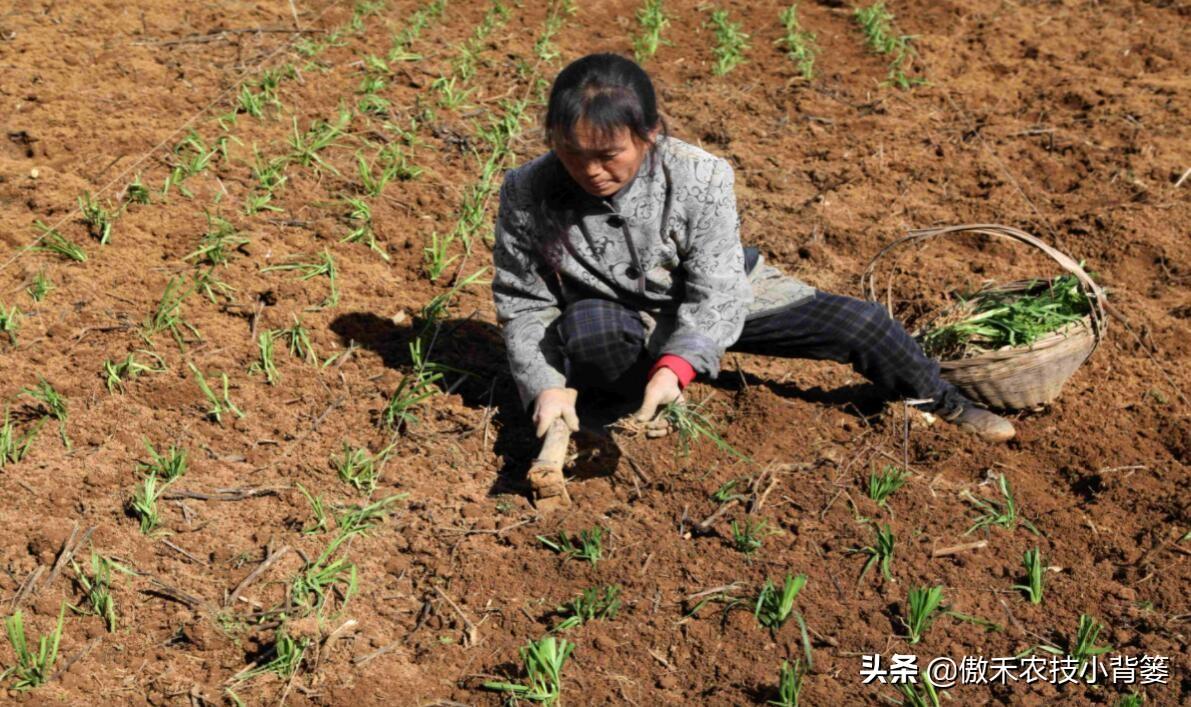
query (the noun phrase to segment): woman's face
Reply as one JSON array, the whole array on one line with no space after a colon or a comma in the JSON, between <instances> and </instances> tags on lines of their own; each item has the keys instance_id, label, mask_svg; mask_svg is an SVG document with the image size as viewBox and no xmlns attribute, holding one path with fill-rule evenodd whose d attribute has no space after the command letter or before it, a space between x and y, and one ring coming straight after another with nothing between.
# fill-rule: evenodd
<instances>
[{"instance_id":1,"label":"woman's face","mask_svg":"<svg viewBox=\"0 0 1191 707\"><path fill-rule=\"evenodd\" d=\"M632 180L641 166L656 137L657 131L653 131L648 142L638 139L628 127L622 126L608 135L602 135L582 119L575 126L573 140L552 147L570 176L588 193L598 197L607 197L615 194Z\"/></svg>"}]
</instances>

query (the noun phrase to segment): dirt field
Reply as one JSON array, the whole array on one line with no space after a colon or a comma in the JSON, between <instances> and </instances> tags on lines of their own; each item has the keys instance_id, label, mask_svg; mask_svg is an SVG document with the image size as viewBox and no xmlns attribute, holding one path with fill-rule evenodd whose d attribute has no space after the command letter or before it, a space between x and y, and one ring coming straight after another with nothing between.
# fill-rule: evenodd
<instances>
[{"instance_id":1,"label":"dirt field","mask_svg":"<svg viewBox=\"0 0 1191 707\"><path fill-rule=\"evenodd\" d=\"M760 704L775 697L781 661L813 658L801 691L802 705L898 704L894 685L862 685L862 654L1011 657L1037 645L1067 649L1086 613L1103 625L1104 656L1167 656L1169 677L1156 683L962 685L943 691L942 704L1113 705L1134 691L1149 705L1186 704L1190 694L1191 8L1185 2L891 2L898 30L915 38L911 74L927 81L906 91L885 84L888 60L868 50L848 3L804 0L801 25L817 35L816 76L805 80L775 42L785 3L723 1L751 39L746 62L725 76L714 75L709 5L668 0L668 41L647 61L673 134L729 158L735 167L743 236L772 262L823 289L859 296L858 277L876 251L911 228L973 222L1015 224L1084 262L1110 291L1109 335L1051 407L1015 415L1019 438L999 447L891 405L843 365L728 355L719 381L692 385L728 442L752 464L701 443L677 455L674 439L633 442L576 469L574 508L546 519L534 514L523 475L538 450L507 372L489 289L466 277L489 266L494 193L487 193L470 254L456 239L446 251L453 258L436 280L425 274L423 250L433 234L448 234L500 173L544 150L537 130L541 81L570 60L594 50L631 52L639 1L575 0L573 15L547 3L36 1L0 8L0 318L15 305L13 342L0 335L0 393L17 437L40 429L21 460L0 460L0 615L21 611L32 644L67 610L48 684L3 699L24 704L499 705L485 680L524 680L517 651L560 621L554 609L589 587L620 584L623 605L614 619L596 620L560 635L577 644L562 673L564 704ZM1022 247L973 239L942 243L904 254L893 287L904 299L986 279L1053 275L1054 265ZM159 527L145 535L130 504L150 462L143 440L188 451L189 467L158 500ZM752 597L788 572L808 576L796 603L807 632L793 619L771 634L752 615ZM966 532L979 514L963 494L1000 499L995 479L1009 479L1022 516L1038 527ZM395 391L418 391L410 346L449 369L396 432L383 423ZM943 585L946 605L920 644L908 644L902 619L910 587ZM133 571L112 574L114 632L91 609L79 577L91 575L91 549ZM114 210L139 174L151 203L132 203L114 221L107 245L83 222L77 199L87 191ZM259 362L258 336L297 321L307 330L317 363L290 353L290 339L276 338L276 383L250 367ZM335 461L348 444L373 454L393 445L374 490L341 481ZM603 558L597 564L563 559L536 538L604 527ZM852 549L873 544L873 527L888 524L897 540L890 581ZM1030 604L1020 585L1023 551L1038 546L1048 567L1042 604ZM485 180L492 149L481 130L525 99L527 109ZM894 464L911 472L908 483L880 508L867 495L870 471ZM758 494L698 528L721 505L711 497L726 481L759 477ZM356 166L401 154L408 169L381 190L368 190ZM735 549L731 524L763 519L776 532L749 556ZM213 420L190 364L204 373L220 397L220 371L235 411ZM173 277L182 318L175 336L150 324ZM344 513L395 497L374 528L344 533ZM127 360L165 369L128 378L109 392L103 363ZM193 256L217 217L240 235L221 252ZM300 664L244 679L277 656L281 635L303 649ZM86 249L84 263L42 250L48 239L37 221ZM366 223L343 199L360 199L370 207L373 248L342 241ZM27 392L44 379L67 402L64 422ZM333 257L337 277L265 268ZM327 569L327 588L302 594L294 581ZM382 71L396 34L423 20ZM54 286L39 302L28 293L39 274ZM427 321L424 307L451 292L439 319ZM260 169L278 165L271 202ZM0 646L0 671L17 662L10 643ZM328 509L319 528L304 490Z\"/></svg>"}]
</instances>

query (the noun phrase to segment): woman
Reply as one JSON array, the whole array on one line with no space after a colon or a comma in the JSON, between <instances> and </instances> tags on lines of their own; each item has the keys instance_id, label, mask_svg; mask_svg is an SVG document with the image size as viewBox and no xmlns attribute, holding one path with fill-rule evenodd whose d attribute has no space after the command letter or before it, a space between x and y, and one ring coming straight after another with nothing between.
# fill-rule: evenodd
<instances>
[{"instance_id":1,"label":"woman","mask_svg":"<svg viewBox=\"0 0 1191 707\"><path fill-rule=\"evenodd\" d=\"M989 441L1004 441L1015 435L1011 422L974 405L939 376L939 367L878 304L818 291L764 263L755 249L741 247L730 163L667 134L648 75L632 60L613 54L593 54L574 61L560 72L552 87L544 124L551 151L507 173L502 187L496 228L494 296L512 371L525 407L532 406L538 437L558 418L577 432L575 405L579 388L611 390L642 397L637 419L652 422L661 406L680 399L682 389L698 375L716 377L725 350L845 362L883 388Z\"/></svg>"}]
</instances>

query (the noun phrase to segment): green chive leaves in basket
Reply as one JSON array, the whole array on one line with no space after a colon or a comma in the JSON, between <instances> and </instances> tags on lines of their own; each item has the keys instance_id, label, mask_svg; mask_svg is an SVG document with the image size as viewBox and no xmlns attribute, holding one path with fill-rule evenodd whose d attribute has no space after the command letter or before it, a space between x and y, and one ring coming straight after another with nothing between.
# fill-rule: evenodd
<instances>
[{"instance_id":1,"label":"green chive leaves in basket","mask_svg":"<svg viewBox=\"0 0 1191 707\"><path fill-rule=\"evenodd\" d=\"M1008 347L1028 346L1044 336L1080 320L1090 313L1088 298L1074 275L1062 275L1049 284L1041 282L1017 291L989 290L977 293L937 320L950 322L934 326L920 335L920 342L928 355L945 360L962 358L976 353Z\"/></svg>"}]
</instances>

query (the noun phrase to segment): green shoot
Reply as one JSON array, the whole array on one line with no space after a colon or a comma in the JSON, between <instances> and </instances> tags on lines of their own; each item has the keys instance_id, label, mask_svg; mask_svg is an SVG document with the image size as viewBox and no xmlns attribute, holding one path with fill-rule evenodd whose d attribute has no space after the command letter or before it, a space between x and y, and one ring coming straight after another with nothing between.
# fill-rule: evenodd
<instances>
[{"instance_id":1,"label":"green shoot","mask_svg":"<svg viewBox=\"0 0 1191 707\"><path fill-rule=\"evenodd\" d=\"M921 687L908 683L903 683L899 685L901 691L904 698L902 705L909 707L940 707L939 697L926 671L920 675Z\"/></svg>"},{"instance_id":2,"label":"green shoot","mask_svg":"<svg viewBox=\"0 0 1191 707\"><path fill-rule=\"evenodd\" d=\"M19 435L10 414L10 410L6 406L4 414L3 424L0 428L0 470L9 462L14 463L20 462L27 453L32 442L47 418L42 418L34 427L23 435Z\"/></svg>"},{"instance_id":3,"label":"green shoot","mask_svg":"<svg viewBox=\"0 0 1191 707\"><path fill-rule=\"evenodd\" d=\"M801 662L797 662L793 665L784 659L779 672L778 693L777 699L767 701L767 704L779 707L799 707L799 696L802 686L804 675L804 669Z\"/></svg>"},{"instance_id":4,"label":"green shoot","mask_svg":"<svg viewBox=\"0 0 1191 707\"><path fill-rule=\"evenodd\" d=\"M747 518L742 524L734 520L730 525L733 541L733 547L746 555L751 556L761 549L765 538L774 535L780 535L780 530L770 529L766 520Z\"/></svg>"},{"instance_id":5,"label":"green shoot","mask_svg":"<svg viewBox=\"0 0 1191 707\"><path fill-rule=\"evenodd\" d=\"M374 171L375 164L381 162L382 152L373 164L369 164L361 152L356 153L360 184L366 196L375 197L380 196L384 189L397 175L395 166L391 162L381 167L379 172ZM371 217L368 205L363 202L358 203L348 198L349 205L363 213L361 220L370 221Z\"/></svg>"},{"instance_id":6,"label":"green shoot","mask_svg":"<svg viewBox=\"0 0 1191 707\"><path fill-rule=\"evenodd\" d=\"M259 361L252 363L249 368L249 373L264 373L268 385L275 385L280 378L280 374L276 368L274 356L274 342L280 332L276 330L265 330L258 334L257 342Z\"/></svg>"},{"instance_id":7,"label":"green shoot","mask_svg":"<svg viewBox=\"0 0 1191 707\"><path fill-rule=\"evenodd\" d=\"M564 605L557 608L556 612L564 618L551 631L555 633L566 631L597 619L611 619L615 617L621 605L620 594L622 588L618 585L604 585L606 586L588 588Z\"/></svg>"},{"instance_id":8,"label":"green shoot","mask_svg":"<svg viewBox=\"0 0 1191 707\"><path fill-rule=\"evenodd\" d=\"M309 130L304 133L298 131L297 117L293 117L292 132L289 144L290 148L289 159L294 161L305 167L313 166L326 169L339 176L339 171L323 160L319 153L325 149L335 145L335 140L342 135L351 118L351 111L341 107L338 118L334 124L319 120L314 122Z\"/></svg>"},{"instance_id":9,"label":"green shoot","mask_svg":"<svg viewBox=\"0 0 1191 707\"><path fill-rule=\"evenodd\" d=\"M1104 627L1091 616L1083 613L1080 617L1076 637L1068 640L1068 655L1078 660L1079 669L1082 671L1088 662L1096 656L1112 651L1112 646L1096 646L1095 643ZM1062 655L1064 651L1050 646L1038 646L1042 650L1057 655Z\"/></svg>"},{"instance_id":10,"label":"green shoot","mask_svg":"<svg viewBox=\"0 0 1191 707\"><path fill-rule=\"evenodd\" d=\"M879 506L884 507L888 498L905 484L910 474L892 465L886 465L880 473L872 472L869 479L868 496Z\"/></svg>"},{"instance_id":11,"label":"green shoot","mask_svg":"<svg viewBox=\"0 0 1191 707\"><path fill-rule=\"evenodd\" d=\"M632 41L633 49L636 61L640 63L654 56L661 45L670 45L670 41L661 39L661 33L669 23L669 19L663 8L663 0L644 0L636 15L637 20L642 30L640 35L634 37Z\"/></svg>"},{"instance_id":12,"label":"green shoot","mask_svg":"<svg viewBox=\"0 0 1191 707\"><path fill-rule=\"evenodd\" d=\"M893 581L890 565L894 555L895 537L890 527L887 523L879 528L874 527L876 534L876 541L874 545L858 548L851 548L845 552L852 553L861 553L869 555L869 559L865 564L859 577L858 582L863 580L865 576L874 565L879 563L881 572L887 581Z\"/></svg>"},{"instance_id":13,"label":"green shoot","mask_svg":"<svg viewBox=\"0 0 1191 707\"><path fill-rule=\"evenodd\" d=\"M38 649L36 653L30 651L24 629L22 612L18 610L11 616L5 619L6 634L15 654L16 664L6 669L0 677L14 676L16 679L12 687L16 690L22 691L38 687L46 683L52 675L51 670L57 658L59 645L63 629L66 604L63 602L55 629L51 634L41 636L38 641Z\"/></svg>"},{"instance_id":14,"label":"green shoot","mask_svg":"<svg viewBox=\"0 0 1191 707\"><path fill-rule=\"evenodd\" d=\"M198 249L184 257L183 260L195 259L200 263L204 262L213 266L227 264L230 251L237 250L249 242L249 239L241 237L232 223L222 218L208 213L207 217L208 229L202 238Z\"/></svg>"},{"instance_id":15,"label":"green shoot","mask_svg":"<svg viewBox=\"0 0 1191 707\"><path fill-rule=\"evenodd\" d=\"M304 527L301 531L302 534L311 534L329 530L328 520L325 507L325 503L322 497L312 495L302 484L298 483L296 485L298 489L306 499L311 507L315 522L314 526Z\"/></svg>"},{"instance_id":16,"label":"green shoot","mask_svg":"<svg viewBox=\"0 0 1191 707\"><path fill-rule=\"evenodd\" d=\"M787 573L780 591L768 577L758 595L754 608L754 615L761 625L775 632L785 624L793 612L794 601L807 581L807 577L804 573L794 577Z\"/></svg>"},{"instance_id":17,"label":"green shoot","mask_svg":"<svg viewBox=\"0 0 1191 707\"><path fill-rule=\"evenodd\" d=\"M547 707L557 704L561 696L562 686L561 673L566 661L574 649L574 643L548 635L536 641L530 641L519 650L528 684L512 683L500 681L487 681L483 683L483 688L499 692L508 693L511 701L524 700L541 703Z\"/></svg>"},{"instance_id":18,"label":"green shoot","mask_svg":"<svg viewBox=\"0 0 1191 707\"><path fill-rule=\"evenodd\" d=\"M438 91L438 105L446 110L452 110L462 107L467 99L474 89L465 88L461 85L457 85L458 79L453 76L449 79L441 75L431 83L431 89Z\"/></svg>"},{"instance_id":19,"label":"green shoot","mask_svg":"<svg viewBox=\"0 0 1191 707\"><path fill-rule=\"evenodd\" d=\"M919 642L923 637L939 611L943 597L943 586L928 587L912 587L909 591L907 602L907 618L904 622L907 628L909 643L914 644Z\"/></svg>"},{"instance_id":20,"label":"green shoot","mask_svg":"<svg viewBox=\"0 0 1191 707\"><path fill-rule=\"evenodd\" d=\"M388 254L379 246L373 229L371 209L368 203L358 198L345 198L345 204L350 207L347 217L352 224L352 228L345 237L340 240L341 243L363 243L387 261L390 259Z\"/></svg>"},{"instance_id":21,"label":"green shoot","mask_svg":"<svg viewBox=\"0 0 1191 707\"><path fill-rule=\"evenodd\" d=\"M689 454L693 442L699 438L704 438L712 442L717 448L745 461L751 461L748 457L738 451L724 440L722 436L716 431L714 423L703 412L704 405L681 402L667 403L661 410L661 415L677 432L682 456Z\"/></svg>"},{"instance_id":22,"label":"green shoot","mask_svg":"<svg viewBox=\"0 0 1191 707\"><path fill-rule=\"evenodd\" d=\"M782 10L779 15L779 19L785 32L783 36L777 39L775 43L782 46L789 58L795 62L803 78L809 81L814 75L814 63L818 50L815 44L816 37L814 33L803 30L797 16L797 2Z\"/></svg>"},{"instance_id":23,"label":"green shoot","mask_svg":"<svg viewBox=\"0 0 1191 707\"><path fill-rule=\"evenodd\" d=\"M157 502L166 485L159 485L157 474L151 473L135 487L133 496L128 505L129 510L139 521L141 534L150 535L159 527L161 521L157 506Z\"/></svg>"},{"instance_id":24,"label":"green shoot","mask_svg":"<svg viewBox=\"0 0 1191 707\"><path fill-rule=\"evenodd\" d=\"M1113 707L1143 707L1146 701L1144 693L1131 693L1129 695L1125 695L1119 698Z\"/></svg>"},{"instance_id":25,"label":"green shoot","mask_svg":"<svg viewBox=\"0 0 1191 707\"><path fill-rule=\"evenodd\" d=\"M736 492L750 481L747 477L742 477L729 480L720 486L716 491L712 493L711 498L718 503L723 504L733 499L744 500L747 496Z\"/></svg>"},{"instance_id":26,"label":"green shoot","mask_svg":"<svg viewBox=\"0 0 1191 707\"><path fill-rule=\"evenodd\" d=\"M46 417L56 419L59 424L60 434L64 445L69 451L73 446L67 434L66 425L68 414L66 399L59 394L48 381L39 377L39 382L36 388L24 388L22 392L37 401Z\"/></svg>"},{"instance_id":27,"label":"green shoot","mask_svg":"<svg viewBox=\"0 0 1191 707\"><path fill-rule=\"evenodd\" d=\"M197 338L202 339L199 331L183 318L180 313L181 307L186 298L195 291L194 287L181 291L181 287L185 280L183 276L179 275L168 282L155 310L147 319L143 325L142 336L148 340L158 333L168 330L180 346L184 347L183 328L189 331Z\"/></svg>"},{"instance_id":28,"label":"green shoot","mask_svg":"<svg viewBox=\"0 0 1191 707\"><path fill-rule=\"evenodd\" d=\"M390 507L397 501L407 498L408 494L402 493L388 496L364 506L353 505L335 517L341 539L359 534L363 535L384 521L392 512Z\"/></svg>"},{"instance_id":29,"label":"green shoot","mask_svg":"<svg viewBox=\"0 0 1191 707\"><path fill-rule=\"evenodd\" d=\"M1043 597L1043 562L1038 547L1025 551L1023 558L1023 564L1026 568L1028 585L1013 585L1013 589L1019 589L1025 592L1032 604L1040 604Z\"/></svg>"},{"instance_id":30,"label":"green shoot","mask_svg":"<svg viewBox=\"0 0 1191 707\"><path fill-rule=\"evenodd\" d=\"M247 680L266 673L273 673L285 679L291 678L300 666L309 643L309 639L296 640L290 637L283 626L277 630L272 651L272 658L268 661L237 673L232 679L237 682Z\"/></svg>"},{"instance_id":31,"label":"green shoot","mask_svg":"<svg viewBox=\"0 0 1191 707\"><path fill-rule=\"evenodd\" d=\"M111 594L111 579L113 570L132 575L132 571L110 559L102 556L92 550L91 555L91 574L87 575L72 559L71 564L75 572L77 582L87 598L91 613L102 618L109 632L117 630L118 618L115 602Z\"/></svg>"},{"instance_id":32,"label":"green shoot","mask_svg":"<svg viewBox=\"0 0 1191 707\"><path fill-rule=\"evenodd\" d=\"M128 355L124 361L116 362L106 358L103 364L103 371L106 386L110 394L114 394L118 388L121 393L125 392L123 382L134 380L142 374L147 373L160 373L167 370L164 362L159 355L149 351L138 351ZM139 361L136 357L137 353L145 354L155 360L156 365Z\"/></svg>"},{"instance_id":33,"label":"green shoot","mask_svg":"<svg viewBox=\"0 0 1191 707\"><path fill-rule=\"evenodd\" d=\"M17 342L16 334L19 329L21 312L15 304L9 309L5 309L4 305L0 303L0 332L8 335L11 344L15 345Z\"/></svg>"},{"instance_id":34,"label":"green shoot","mask_svg":"<svg viewBox=\"0 0 1191 707\"><path fill-rule=\"evenodd\" d=\"M410 343L409 348L413 371L409 374L403 377L396 390L381 414L381 422L386 427L399 432L402 427L418 422L413 410L422 402L438 392L437 384L449 368L425 359L422 350L422 340L419 336Z\"/></svg>"},{"instance_id":35,"label":"green shoot","mask_svg":"<svg viewBox=\"0 0 1191 707\"><path fill-rule=\"evenodd\" d=\"M883 2L877 2L866 8L857 7L854 11L854 17L864 33L869 48L876 53L892 56L888 72L888 82L904 90L925 83L925 78L906 76L905 68L912 60L915 53L910 44L913 36L897 34L892 23L894 17L885 7Z\"/></svg>"},{"instance_id":36,"label":"green shoot","mask_svg":"<svg viewBox=\"0 0 1191 707\"><path fill-rule=\"evenodd\" d=\"M588 530L580 531L577 536L572 537L563 531L559 532L556 539L551 539L541 535L537 536L537 540L554 552L561 555L566 559L573 559L586 560L591 563L593 567L597 565L602 556L602 541L605 530L601 527L596 526Z\"/></svg>"},{"instance_id":37,"label":"green shoot","mask_svg":"<svg viewBox=\"0 0 1191 707\"><path fill-rule=\"evenodd\" d=\"M318 364L318 358L313 349L308 330L302 324L300 319L294 314L294 326L278 331L280 337L288 340L289 350L291 354L312 364Z\"/></svg>"},{"instance_id":38,"label":"green shoot","mask_svg":"<svg viewBox=\"0 0 1191 707\"><path fill-rule=\"evenodd\" d=\"M316 559L306 563L290 583L289 592L290 605L299 608L302 614L313 612L321 614L326 606L331 592L336 592L341 598L341 610L358 589L358 568L344 556L332 558L349 535L340 533Z\"/></svg>"},{"instance_id":39,"label":"green shoot","mask_svg":"<svg viewBox=\"0 0 1191 707\"><path fill-rule=\"evenodd\" d=\"M142 183L140 175L138 173L129 185L125 188L124 199L124 203L135 203L144 205L151 203L151 197L149 189Z\"/></svg>"},{"instance_id":40,"label":"green shoot","mask_svg":"<svg viewBox=\"0 0 1191 707\"><path fill-rule=\"evenodd\" d=\"M431 281L436 280L461 256L457 255L449 255L449 249L455 238L453 233L440 237L437 231L433 231L430 238L430 243L423 248L423 259L425 272Z\"/></svg>"},{"instance_id":41,"label":"green shoot","mask_svg":"<svg viewBox=\"0 0 1191 707\"><path fill-rule=\"evenodd\" d=\"M374 492L380 480L382 468L393 445L388 447L374 455L370 455L366 448L354 448L344 442L342 456L331 461L341 480L368 496Z\"/></svg>"},{"instance_id":42,"label":"green shoot","mask_svg":"<svg viewBox=\"0 0 1191 707\"><path fill-rule=\"evenodd\" d=\"M192 363L187 363L193 373L197 383L210 405L207 415L217 423L222 424L222 415L226 412L232 412L239 418L244 418L244 413L229 399L229 381L226 373L220 373L222 385L222 398L216 395L209 385L205 375Z\"/></svg>"},{"instance_id":43,"label":"green shoot","mask_svg":"<svg viewBox=\"0 0 1191 707\"><path fill-rule=\"evenodd\" d=\"M101 245L107 245L110 239L114 219L113 215L86 191L78 199L79 208L82 214L84 223L88 226L90 233L93 237L98 238Z\"/></svg>"},{"instance_id":44,"label":"green shoot","mask_svg":"<svg viewBox=\"0 0 1191 707\"><path fill-rule=\"evenodd\" d=\"M158 452L148 439L143 437L142 441L151 459L150 463L138 462L137 466L139 471L162 477L167 484L186 474L188 462L186 450L172 444L164 454Z\"/></svg>"},{"instance_id":45,"label":"green shoot","mask_svg":"<svg viewBox=\"0 0 1191 707\"><path fill-rule=\"evenodd\" d=\"M316 277L323 276L328 277L330 290L329 295L320 306L325 307L335 306L339 302L338 275L335 261L328 250L324 249L321 254L321 259L313 262L298 262L267 267L261 272L278 271L298 271L300 280L305 281Z\"/></svg>"},{"instance_id":46,"label":"green shoot","mask_svg":"<svg viewBox=\"0 0 1191 707\"><path fill-rule=\"evenodd\" d=\"M203 270L196 270L193 276L193 290L202 294L213 303L217 303L216 293L225 298L230 302L234 299L231 294L236 289L223 281L219 280L215 274L215 265Z\"/></svg>"},{"instance_id":47,"label":"green shoot","mask_svg":"<svg viewBox=\"0 0 1191 707\"><path fill-rule=\"evenodd\" d=\"M253 176L257 183L257 189L270 194L284 184L288 180L284 173L286 162L285 158L277 158L265 162L254 143L253 149L254 159L254 165L252 169Z\"/></svg>"},{"instance_id":48,"label":"green shoot","mask_svg":"<svg viewBox=\"0 0 1191 707\"><path fill-rule=\"evenodd\" d=\"M88 259L84 250L55 229L50 227L37 219L34 226L44 234L39 240L41 245L30 249L36 251L51 252L77 262L84 262Z\"/></svg>"},{"instance_id":49,"label":"green shoot","mask_svg":"<svg viewBox=\"0 0 1191 707\"><path fill-rule=\"evenodd\" d=\"M30 286L26 288L26 291L34 301L41 302L55 287L45 274L45 271L39 271L34 277Z\"/></svg>"},{"instance_id":50,"label":"green shoot","mask_svg":"<svg viewBox=\"0 0 1191 707\"><path fill-rule=\"evenodd\" d=\"M713 73L718 76L723 76L745 61L744 54L750 47L750 35L742 32L740 22L729 22L727 10L720 9L711 11L710 21L714 29L716 40L716 45L713 49L716 61L713 67Z\"/></svg>"},{"instance_id":51,"label":"green shoot","mask_svg":"<svg viewBox=\"0 0 1191 707\"><path fill-rule=\"evenodd\" d=\"M1011 531L1015 530L1019 522L1036 535L1041 535L1037 528L1028 520L1019 516L1018 508L1009 483L1005 475L1001 474L998 481L999 488L1004 499L1003 503L987 499L978 499L965 489L961 495L974 505L982 513L964 534L969 534L979 529L986 529L992 526L999 526Z\"/></svg>"}]
</instances>

